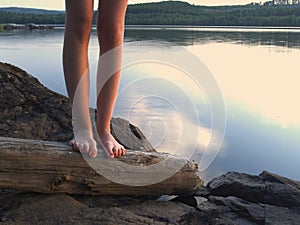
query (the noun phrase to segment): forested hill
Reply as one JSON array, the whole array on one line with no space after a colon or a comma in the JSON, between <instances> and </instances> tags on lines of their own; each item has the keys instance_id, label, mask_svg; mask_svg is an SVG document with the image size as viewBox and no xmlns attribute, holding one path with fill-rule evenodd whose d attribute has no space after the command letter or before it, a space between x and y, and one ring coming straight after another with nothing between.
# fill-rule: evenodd
<instances>
[{"instance_id":1,"label":"forested hill","mask_svg":"<svg viewBox=\"0 0 300 225\"><path fill-rule=\"evenodd\" d=\"M39 9L33 8L28 8L12 7L2 7L4 8L0 8L0 13L3 12L9 12L18 13L22 13L43 14L57 14L64 13L64 11L52 10Z\"/></svg>"},{"instance_id":2,"label":"forested hill","mask_svg":"<svg viewBox=\"0 0 300 225\"><path fill-rule=\"evenodd\" d=\"M204 6L197 6L189 4L185 2L173 1L163 1L165 2L152 3L148 3L129 5L127 10L126 21L126 25L187 25L210 26L281 26L300 27L300 5L262 5L254 4L234 6L216 6L212 7ZM15 23L22 24L26 23L47 24L64 24L64 13L60 11L51 11L51 13L29 10L25 11L18 8L19 11L7 10L0 10L0 23Z\"/></svg>"}]
</instances>

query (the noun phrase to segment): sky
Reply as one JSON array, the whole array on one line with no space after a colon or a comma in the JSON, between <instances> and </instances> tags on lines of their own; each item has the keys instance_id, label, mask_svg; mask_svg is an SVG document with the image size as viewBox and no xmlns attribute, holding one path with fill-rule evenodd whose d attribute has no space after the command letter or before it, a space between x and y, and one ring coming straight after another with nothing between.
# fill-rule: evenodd
<instances>
[{"instance_id":1,"label":"sky","mask_svg":"<svg viewBox=\"0 0 300 225\"><path fill-rule=\"evenodd\" d=\"M24 7L37 8L46 9L50 9L63 10L64 8L64 0L50 0L46 1L42 0L25 0L27 1L21 0L0 0L0 7L7 7L11 6ZM184 0L187 2L197 5L205 5L209 6L214 5L230 5L243 4L247 4L253 2L259 2L263 0ZM158 2L163 0L129 0L129 4L141 3L152 2ZM95 9L98 2L98 0L95 0Z\"/></svg>"}]
</instances>

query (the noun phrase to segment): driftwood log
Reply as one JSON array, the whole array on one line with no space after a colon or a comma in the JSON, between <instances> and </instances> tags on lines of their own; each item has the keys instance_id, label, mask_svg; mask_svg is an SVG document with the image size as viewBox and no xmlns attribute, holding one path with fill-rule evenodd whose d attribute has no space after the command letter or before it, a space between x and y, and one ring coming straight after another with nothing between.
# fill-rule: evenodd
<instances>
[{"instance_id":1,"label":"driftwood log","mask_svg":"<svg viewBox=\"0 0 300 225\"><path fill-rule=\"evenodd\" d=\"M100 195L160 195L164 194L185 195L190 195L197 191L203 185L203 181L197 176L197 164L188 160L179 157L164 153L132 151L127 151L126 155L118 159L111 159L100 154L96 159L85 160L81 154L73 151L69 146L64 143L0 137L0 188L25 190L29 191L45 193L62 193L77 194ZM177 172L168 178L152 184L142 185L144 176L145 183L156 176L168 173L177 166L182 164L182 168ZM162 164L154 173L152 169L150 174L147 166L157 164L158 163ZM115 180L119 176L121 182L112 181L101 174L110 174ZM101 165L101 173L97 173L90 165ZM127 164L132 166L137 169L130 172L130 178L128 178ZM126 179L131 179L136 176L136 179L131 180L131 185L126 184ZM120 161L124 164L125 168L119 168ZM118 166L117 174L115 171Z\"/></svg>"}]
</instances>

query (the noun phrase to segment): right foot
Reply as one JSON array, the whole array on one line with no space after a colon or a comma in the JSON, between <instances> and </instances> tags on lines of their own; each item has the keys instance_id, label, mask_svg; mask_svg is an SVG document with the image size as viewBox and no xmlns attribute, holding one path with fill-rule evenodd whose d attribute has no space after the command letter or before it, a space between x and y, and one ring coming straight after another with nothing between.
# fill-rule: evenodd
<instances>
[{"instance_id":1,"label":"right foot","mask_svg":"<svg viewBox=\"0 0 300 225\"><path fill-rule=\"evenodd\" d=\"M92 157L96 157L97 153L97 145L95 140L94 140L92 132L89 132L85 130L81 131L76 132L75 136L69 143L75 151L79 151L82 153L86 153L90 155Z\"/></svg>"}]
</instances>

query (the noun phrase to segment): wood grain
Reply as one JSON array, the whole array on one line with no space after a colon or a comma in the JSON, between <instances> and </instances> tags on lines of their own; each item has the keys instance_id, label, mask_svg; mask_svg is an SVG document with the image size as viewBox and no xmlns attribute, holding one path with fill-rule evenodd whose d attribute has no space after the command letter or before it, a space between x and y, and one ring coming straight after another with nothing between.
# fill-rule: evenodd
<instances>
[{"instance_id":1,"label":"wood grain","mask_svg":"<svg viewBox=\"0 0 300 225\"><path fill-rule=\"evenodd\" d=\"M73 151L69 146L64 143L24 139L8 138L0 137L0 188L15 189L46 193L61 193L76 194L99 195L160 195L164 194L185 195L190 195L199 190L204 183L197 175L197 163L172 155L164 153L151 152L129 151L124 156L119 159L110 159L101 154L95 159L89 159L85 160L81 154ZM137 185L154 177L172 172L178 165L182 165L181 169L169 178L153 184L143 186ZM101 174L97 173L90 165L101 165ZM150 175L148 168L152 165L156 165L158 162L160 165L157 170L152 170ZM130 179L135 176L137 179L132 180L132 185L124 185L126 179ZM120 182L114 182L104 177L113 176L115 180L120 178ZM134 169L128 175L127 165ZM118 172L115 177L116 167Z\"/></svg>"}]
</instances>

